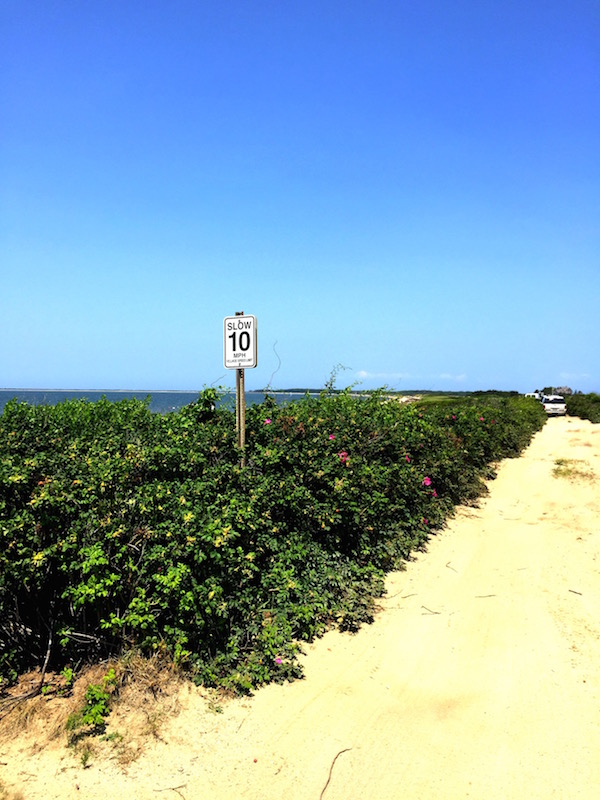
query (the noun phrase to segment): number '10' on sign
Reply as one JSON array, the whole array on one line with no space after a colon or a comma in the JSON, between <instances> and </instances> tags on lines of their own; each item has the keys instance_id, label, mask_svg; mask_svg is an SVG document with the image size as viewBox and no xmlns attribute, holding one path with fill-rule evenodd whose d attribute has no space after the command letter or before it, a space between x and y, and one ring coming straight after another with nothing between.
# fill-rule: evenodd
<instances>
[{"instance_id":1,"label":"number '10' on sign","mask_svg":"<svg viewBox=\"0 0 600 800\"><path fill-rule=\"evenodd\" d=\"M228 336L232 341L232 348L235 353L238 349L244 352L248 351L250 347L251 340L250 335L247 331L244 331L239 334L239 347L236 343L237 332L234 332Z\"/></svg>"}]
</instances>

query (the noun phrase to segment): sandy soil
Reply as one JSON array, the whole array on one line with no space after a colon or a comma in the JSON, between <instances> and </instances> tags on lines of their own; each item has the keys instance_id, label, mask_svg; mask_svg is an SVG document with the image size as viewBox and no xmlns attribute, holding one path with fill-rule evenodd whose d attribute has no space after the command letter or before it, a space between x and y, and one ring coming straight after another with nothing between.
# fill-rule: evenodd
<instances>
[{"instance_id":1,"label":"sandy soil","mask_svg":"<svg viewBox=\"0 0 600 800\"><path fill-rule=\"evenodd\" d=\"M157 725L159 738L147 736L142 754L127 766L116 748L91 757L86 769L60 739L40 750L29 733L0 745L0 777L6 797L106 800L125 797L137 800L216 798L310 800L506 798L600 798L600 426L569 418L550 419L521 458L504 462L479 508L463 509L404 572L391 574L376 622L354 635L331 633L306 649L305 679L290 685L266 687L251 698L226 701L221 712L194 688L180 691L180 713ZM553 468L558 458L577 459L571 466L583 474L555 478ZM127 736L127 719L111 724Z\"/></svg>"}]
</instances>

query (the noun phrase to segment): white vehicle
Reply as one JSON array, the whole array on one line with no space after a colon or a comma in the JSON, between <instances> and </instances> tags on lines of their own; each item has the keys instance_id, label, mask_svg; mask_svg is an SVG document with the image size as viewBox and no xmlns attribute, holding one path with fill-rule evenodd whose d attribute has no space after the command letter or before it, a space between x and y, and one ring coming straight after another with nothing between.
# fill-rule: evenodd
<instances>
[{"instance_id":1,"label":"white vehicle","mask_svg":"<svg viewBox=\"0 0 600 800\"><path fill-rule=\"evenodd\" d=\"M566 415L566 404L564 398L559 395L551 395L549 396L542 396L542 403L548 415Z\"/></svg>"},{"instance_id":2,"label":"white vehicle","mask_svg":"<svg viewBox=\"0 0 600 800\"><path fill-rule=\"evenodd\" d=\"M525 397L529 397L534 398L541 401L542 397L542 395L538 392L533 392L531 393L527 393L526 392Z\"/></svg>"}]
</instances>

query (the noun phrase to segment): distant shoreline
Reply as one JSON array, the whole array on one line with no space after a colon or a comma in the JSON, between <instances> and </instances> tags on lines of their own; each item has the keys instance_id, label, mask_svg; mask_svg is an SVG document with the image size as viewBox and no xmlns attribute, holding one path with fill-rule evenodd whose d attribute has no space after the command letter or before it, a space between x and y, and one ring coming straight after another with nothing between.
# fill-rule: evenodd
<instances>
[{"instance_id":1,"label":"distant shoreline","mask_svg":"<svg viewBox=\"0 0 600 800\"><path fill-rule=\"evenodd\" d=\"M113 394L117 393L130 394L200 394L204 389L174 390L168 389L164 390L152 389L101 389L79 388L51 388L45 387L25 388L8 387L10 388L0 388L0 392L15 392L22 393L26 392L49 393L68 393ZM275 389L260 388L258 389L246 389L247 393L257 394L261 393L268 394L287 394L302 395L306 393L313 394L318 394L324 390L311 388ZM350 390L354 394L363 394L376 391L365 389ZM393 391L385 393L396 394L415 394L413 391ZM216 390L220 393L228 393L236 391L234 386L229 389ZM335 388L334 392L338 393L345 390Z\"/></svg>"},{"instance_id":2,"label":"distant shoreline","mask_svg":"<svg viewBox=\"0 0 600 800\"><path fill-rule=\"evenodd\" d=\"M204 389L213 387L204 387L197 389L174 390L170 389L131 389L49 388L45 387L33 388L23 388L9 387L0 389L0 393L63 393L100 395L104 394L167 395L200 395ZM441 395L463 396L468 395L485 395L490 394L511 395L520 394L519 392L506 390L458 390L436 389L390 389L383 387L371 389L358 388L348 390L353 395L367 395L381 391L390 396ZM285 395L317 395L327 390L323 388L301 388L295 387L290 389L246 388L246 394ZM215 390L220 394L230 394L235 393L235 387ZM336 389L332 393L342 393L348 389Z\"/></svg>"},{"instance_id":3,"label":"distant shoreline","mask_svg":"<svg viewBox=\"0 0 600 800\"><path fill-rule=\"evenodd\" d=\"M105 389L101 390L83 389L10 389L0 389L0 414L2 414L7 404L13 400L36 406L53 406L64 402L84 400L90 402L98 402L103 398L112 403L134 400L147 403L150 411L160 413L167 413L197 402L202 398L203 389L189 390L143 390L121 389L117 390ZM251 390L245 391L246 405L252 405L263 402L265 397L269 396L279 405L296 401L304 397L307 393L314 396L312 392L304 390L294 392L279 390L273 391L263 389L257 391ZM216 390L219 404L226 408L235 403L235 388L223 390Z\"/></svg>"},{"instance_id":4,"label":"distant shoreline","mask_svg":"<svg viewBox=\"0 0 600 800\"><path fill-rule=\"evenodd\" d=\"M133 393L140 394L144 393L153 394L164 393L175 394L179 393L184 394L201 393L201 389L180 390L128 389L102 389L80 388L51 388L45 387L29 388L21 388L9 387L7 388L0 388L0 392L61 392L92 393L96 394L103 393Z\"/></svg>"}]
</instances>

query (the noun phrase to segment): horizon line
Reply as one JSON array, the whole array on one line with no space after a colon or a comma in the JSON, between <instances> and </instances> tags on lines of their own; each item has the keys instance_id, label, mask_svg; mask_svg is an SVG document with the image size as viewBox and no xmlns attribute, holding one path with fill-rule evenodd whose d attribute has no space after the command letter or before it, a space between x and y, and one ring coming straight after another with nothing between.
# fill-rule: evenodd
<instances>
[{"instance_id":1,"label":"horizon line","mask_svg":"<svg viewBox=\"0 0 600 800\"><path fill-rule=\"evenodd\" d=\"M168 394L200 394L204 389L107 389L38 387L0 387L0 392L59 392L66 393L70 392L83 393L108 393L153 394L163 393ZM506 390L502 389L464 389L420 388L400 389L385 387L378 387L374 389L345 387L350 388L351 392L358 393L370 392L382 390L390 393L408 395L439 392L444 393L466 394L483 391L490 392L515 392L522 393L515 389ZM262 387L258 388L246 389L246 393L263 393L270 394L283 393L318 393L324 390L323 388L302 387L278 388ZM235 386L231 387L220 387L223 391L230 392L235 391ZM346 390L342 388L337 388L333 390L340 393Z\"/></svg>"}]
</instances>

